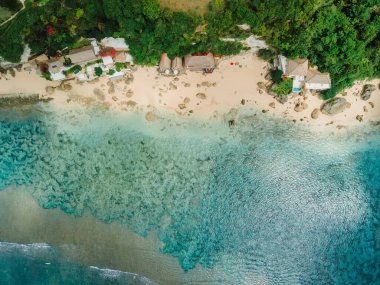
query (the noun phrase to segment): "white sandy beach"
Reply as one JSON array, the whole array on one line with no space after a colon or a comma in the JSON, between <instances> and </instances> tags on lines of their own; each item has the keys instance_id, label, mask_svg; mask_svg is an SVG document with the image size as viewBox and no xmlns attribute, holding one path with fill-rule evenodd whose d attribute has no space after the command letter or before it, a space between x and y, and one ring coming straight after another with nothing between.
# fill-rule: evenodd
<instances>
[{"instance_id":1,"label":"white sandy beach","mask_svg":"<svg viewBox=\"0 0 380 285\"><path fill-rule=\"evenodd\" d=\"M38 94L42 97L54 97L53 103L62 108L78 103L83 104L93 104L125 112L138 110L147 113L151 111L147 117L150 122L155 120L155 112L167 112L176 113L181 116L194 116L204 119L216 118L228 112L233 108L244 108L258 110L274 116L283 117L298 123L307 124L314 127L322 127L327 126L339 129L346 126L357 125L372 121L380 121L380 92L379 88L380 78L369 82L357 82L355 86L346 90L344 97L352 106L339 114L331 116L320 113L317 119L311 119L311 112L316 108L321 108L322 100L308 92L303 96L298 95L290 96L288 102L282 105L264 91L259 89L258 83L270 84L265 78L268 71L267 63L259 59L254 53L247 53L227 58L223 58L214 73L205 75L200 73L188 72L177 77L166 77L159 74L155 67L138 67L134 73L131 82L124 80L110 84L105 76L93 82L77 83L69 80L70 87L64 91L56 88L52 94L47 94L46 86L59 86L59 83L47 81L36 74L34 70L17 72L15 77L8 75L0 80L0 95L14 93ZM377 87L368 101L361 100L359 95L365 83L371 83ZM300 102L307 103L307 108L299 112L294 111L295 105ZM362 115L363 121L359 122L356 117Z\"/></svg>"}]
</instances>

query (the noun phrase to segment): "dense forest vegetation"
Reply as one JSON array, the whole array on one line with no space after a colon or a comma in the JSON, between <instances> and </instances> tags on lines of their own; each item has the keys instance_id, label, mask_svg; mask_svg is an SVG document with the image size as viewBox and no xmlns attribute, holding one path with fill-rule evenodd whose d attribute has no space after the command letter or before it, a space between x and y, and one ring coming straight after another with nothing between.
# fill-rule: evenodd
<instances>
[{"instance_id":1,"label":"dense forest vegetation","mask_svg":"<svg viewBox=\"0 0 380 285\"><path fill-rule=\"evenodd\" d=\"M26 8L15 19L0 28L0 55L7 61L18 62L23 50L23 43L28 43L34 53L46 52L51 55L79 45L81 37L91 37L100 38L106 36L125 37L131 48L131 52L138 64L155 64L163 51L168 52L169 56L181 56L188 53L211 51L218 54L225 55L237 53L243 48L239 42L222 42L220 37L244 38L248 33L241 30L235 25L244 23L249 24L254 34L262 36L273 49L274 53L281 53L290 57L306 57L323 72L330 72L334 87L323 94L326 98L331 97L357 79L380 76L380 0L291 0L287 1L269 0L211 0L209 10L203 17L195 11L183 12L175 12L167 8L161 8L156 0L42 0L36 1L26 0Z\"/></svg>"}]
</instances>

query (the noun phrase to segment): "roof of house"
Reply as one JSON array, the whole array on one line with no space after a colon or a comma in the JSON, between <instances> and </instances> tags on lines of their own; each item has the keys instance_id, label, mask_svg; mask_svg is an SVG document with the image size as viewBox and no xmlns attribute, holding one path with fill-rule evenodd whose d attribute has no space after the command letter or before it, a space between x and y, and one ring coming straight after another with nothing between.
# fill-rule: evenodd
<instances>
[{"instance_id":1,"label":"roof of house","mask_svg":"<svg viewBox=\"0 0 380 285\"><path fill-rule=\"evenodd\" d=\"M172 69L182 70L183 68L183 61L181 57L177 57L173 59L171 65Z\"/></svg>"},{"instance_id":2,"label":"roof of house","mask_svg":"<svg viewBox=\"0 0 380 285\"><path fill-rule=\"evenodd\" d=\"M92 45L88 45L81 48L75 49L70 50L69 54L67 57L71 59L72 64L78 64L91 61L94 60L98 59L97 58L93 50L93 46Z\"/></svg>"},{"instance_id":3,"label":"roof of house","mask_svg":"<svg viewBox=\"0 0 380 285\"><path fill-rule=\"evenodd\" d=\"M331 80L330 75L329 73L322 73L317 70L309 70L306 77L306 83L312 84L310 83L319 84L331 84Z\"/></svg>"},{"instance_id":4,"label":"roof of house","mask_svg":"<svg viewBox=\"0 0 380 285\"><path fill-rule=\"evenodd\" d=\"M122 52L117 52L115 58L114 56L114 61L117 62L125 63L126 62L133 62L133 58L130 53Z\"/></svg>"},{"instance_id":5,"label":"roof of house","mask_svg":"<svg viewBox=\"0 0 380 285\"><path fill-rule=\"evenodd\" d=\"M61 71L61 69L65 66L63 65L64 61L63 57L60 57L60 58L54 61L52 61L48 63L49 67L49 71L52 73L57 73Z\"/></svg>"},{"instance_id":6,"label":"roof of house","mask_svg":"<svg viewBox=\"0 0 380 285\"><path fill-rule=\"evenodd\" d=\"M303 59L299 58L294 60L290 59L288 61L288 66L287 71L288 75L293 76L306 76L308 72L308 59Z\"/></svg>"},{"instance_id":7,"label":"roof of house","mask_svg":"<svg viewBox=\"0 0 380 285\"><path fill-rule=\"evenodd\" d=\"M213 55L209 53L205 55L189 55L185 56L185 67L190 68L188 69L201 70L207 68L215 68L215 61Z\"/></svg>"},{"instance_id":8,"label":"roof of house","mask_svg":"<svg viewBox=\"0 0 380 285\"><path fill-rule=\"evenodd\" d=\"M48 61L49 60L46 54L42 54L38 56L35 58L35 61L38 63L44 63Z\"/></svg>"},{"instance_id":9,"label":"roof of house","mask_svg":"<svg viewBox=\"0 0 380 285\"><path fill-rule=\"evenodd\" d=\"M113 64L113 58L110 56L104 56L106 57L102 57L102 60L104 65L108 65Z\"/></svg>"},{"instance_id":10,"label":"roof of house","mask_svg":"<svg viewBox=\"0 0 380 285\"><path fill-rule=\"evenodd\" d=\"M113 48L117 51L124 51L129 50L129 46L126 43L124 38L119 38L107 37L101 40L101 45L104 47L109 48Z\"/></svg>"},{"instance_id":11,"label":"roof of house","mask_svg":"<svg viewBox=\"0 0 380 285\"><path fill-rule=\"evenodd\" d=\"M170 70L171 66L171 61L167 54L168 53L163 53L161 56L160 64L159 65L159 69L161 72L165 72L166 70Z\"/></svg>"}]
</instances>

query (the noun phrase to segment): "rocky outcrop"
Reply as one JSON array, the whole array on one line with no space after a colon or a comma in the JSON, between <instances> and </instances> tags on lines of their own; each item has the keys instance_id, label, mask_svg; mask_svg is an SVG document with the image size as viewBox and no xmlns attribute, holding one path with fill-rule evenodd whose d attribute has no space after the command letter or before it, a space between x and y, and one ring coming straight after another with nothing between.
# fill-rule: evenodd
<instances>
[{"instance_id":1,"label":"rocky outcrop","mask_svg":"<svg viewBox=\"0 0 380 285\"><path fill-rule=\"evenodd\" d=\"M329 115L334 115L343 112L345 109L350 107L351 105L352 104L348 103L346 99L340 97L336 97L336 98L331 99L322 104L321 108L321 112L324 114Z\"/></svg>"},{"instance_id":2,"label":"rocky outcrop","mask_svg":"<svg viewBox=\"0 0 380 285\"><path fill-rule=\"evenodd\" d=\"M258 82L257 85L259 89L261 89L265 90L266 88L266 86L264 82Z\"/></svg>"},{"instance_id":3,"label":"rocky outcrop","mask_svg":"<svg viewBox=\"0 0 380 285\"><path fill-rule=\"evenodd\" d=\"M156 117L154 113L150 111L146 113L145 118L148 122L152 122L156 120Z\"/></svg>"},{"instance_id":4,"label":"rocky outcrop","mask_svg":"<svg viewBox=\"0 0 380 285\"><path fill-rule=\"evenodd\" d=\"M288 100L288 96L275 96L274 98L281 104L285 104Z\"/></svg>"},{"instance_id":5,"label":"rocky outcrop","mask_svg":"<svg viewBox=\"0 0 380 285\"><path fill-rule=\"evenodd\" d=\"M47 93L47 94L52 95L54 93L55 89L55 87L51 86L47 86L45 89Z\"/></svg>"},{"instance_id":6,"label":"rocky outcrop","mask_svg":"<svg viewBox=\"0 0 380 285\"><path fill-rule=\"evenodd\" d=\"M360 122L364 121L363 120L363 115L357 115L356 117L356 121L357 120Z\"/></svg>"},{"instance_id":7,"label":"rocky outcrop","mask_svg":"<svg viewBox=\"0 0 380 285\"><path fill-rule=\"evenodd\" d=\"M376 90L376 86L371 84L368 84L364 85L361 95L360 94L361 99L365 101L370 99L371 97L372 92Z\"/></svg>"},{"instance_id":8,"label":"rocky outcrop","mask_svg":"<svg viewBox=\"0 0 380 285\"><path fill-rule=\"evenodd\" d=\"M206 99L206 94L204 93L197 93L196 96L198 98L204 100Z\"/></svg>"},{"instance_id":9,"label":"rocky outcrop","mask_svg":"<svg viewBox=\"0 0 380 285\"><path fill-rule=\"evenodd\" d=\"M294 108L294 109L296 112L300 112L306 109L307 109L308 105L304 102L300 102L296 104Z\"/></svg>"},{"instance_id":10,"label":"rocky outcrop","mask_svg":"<svg viewBox=\"0 0 380 285\"><path fill-rule=\"evenodd\" d=\"M312 111L311 116L312 119L317 119L319 116L320 110L317 108L316 108Z\"/></svg>"}]
</instances>

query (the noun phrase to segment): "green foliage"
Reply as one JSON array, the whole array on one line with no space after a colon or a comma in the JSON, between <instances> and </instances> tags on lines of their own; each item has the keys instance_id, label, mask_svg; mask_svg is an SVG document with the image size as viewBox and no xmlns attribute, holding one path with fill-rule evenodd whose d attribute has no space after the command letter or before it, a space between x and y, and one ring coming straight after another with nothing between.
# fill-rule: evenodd
<instances>
[{"instance_id":1,"label":"green foliage","mask_svg":"<svg viewBox=\"0 0 380 285\"><path fill-rule=\"evenodd\" d=\"M64 61L63 65L67 67L68 67L72 65L72 62L70 58L68 57L64 57Z\"/></svg>"},{"instance_id":2,"label":"green foliage","mask_svg":"<svg viewBox=\"0 0 380 285\"><path fill-rule=\"evenodd\" d=\"M82 70L82 67L79 65L75 65L69 69L65 71L63 71L63 72L66 76L73 73L76 74Z\"/></svg>"},{"instance_id":3,"label":"green foliage","mask_svg":"<svg viewBox=\"0 0 380 285\"><path fill-rule=\"evenodd\" d=\"M96 76L100 77L103 73L103 71L101 67L95 67L94 71Z\"/></svg>"},{"instance_id":4,"label":"green foliage","mask_svg":"<svg viewBox=\"0 0 380 285\"><path fill-rule=\"evenodd\" d=\"M125 66L125 64L120 62L117 62L115 65L116 72L117 70L118 72L122 70Z\"/></svg>"},{"instance_id":5,"label":"green foliage","mask_svg":"<svg viewBox=\"0 0 380 285\"><path fill-rule=\"evenodd\" d=\"M275 57L276 55L275 51L274 51L270 49L259 49L257 55L262 59L266 61L272 61Z\"/></svg>"},{"instance_id":6,"label":"green foliage","mask_svg":"<svg viewBox=\"0 0 380 285\"><path fill-rule=\"evenodd\" d=\"M289 94L291 92L292 88L292 79L286 79L282 81L272 90L279 96L285 96Z\"/></svg>"},{"instance_id":7,"label":"green foliage","mask_svg":"<svg viewBox=\"0 0 380 285\"><path fill-rule=\"evenodd\" d=\"M107 74L110 75L116 74L115 73L116 71L114 69L110 69Z\"/></svg>"},{"instance_id":8,"label":"green foliage","mask_svg":"<svg viewBox=\"0 0 380 285\"><path fill-rule=\"evenodd\" d=\"M42 72L42 77L46 79L47 80L52 81L51 77L51 73L49 72L44 72L43 74Z\"/></svg>"},{"instance_id":9,"label":"green foliage","mask_svg":"<svg viewBox=\"0 0 380 285\"><path fill-rule=\"evenodd\" d=\"M0 0L0 6L4 7L14 12L15 12L21 9L22 5L21 5L20 1L14 0Z\"/></svg>"},{"instance_id":10,"label":"green foliage","mask_svg":"<svg viewBox=\"0 0 380 285\"><path fill-rule=\"evenodd\" d=\"M323 93L324 98L330 98L334 96L344 88L352 85L355 80L367 77L371 78L380 74L380 56L379 52L380 44L380 11L377 0L358 1L348 0L333 1L309 0L300 2L296 1L258 0L253 0L250 7L256 12L252 24L254 32L264 37L269 44L278 52L290 57L306 57L310 59L311 64L317 65L322 72L329 72L332 80L332 88Z\"/></svg>"},{"instance_id":11,"label":"green foliage","mask_svg":"<svg viewBox=\"0 0 380 285\"><path fill-rule=\"evenodd\" d=\"M282 82L282 78L283 72L281 70L277 69L278 70L271 70L271 75L272 81L278 84Z\"/></svg>"}]
</instances>

